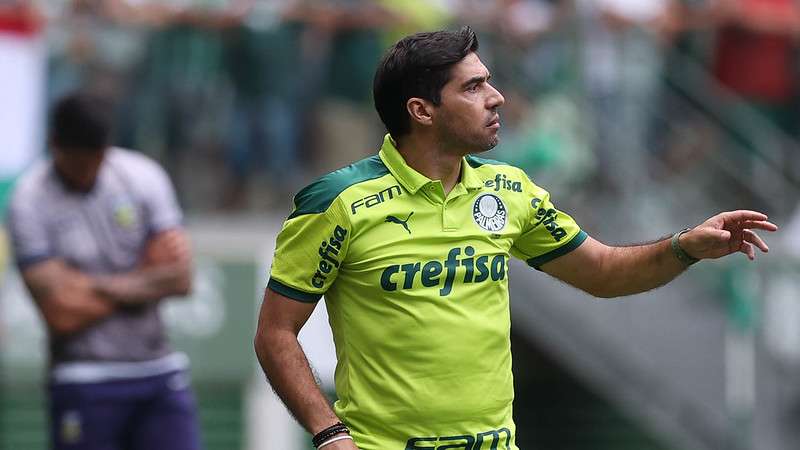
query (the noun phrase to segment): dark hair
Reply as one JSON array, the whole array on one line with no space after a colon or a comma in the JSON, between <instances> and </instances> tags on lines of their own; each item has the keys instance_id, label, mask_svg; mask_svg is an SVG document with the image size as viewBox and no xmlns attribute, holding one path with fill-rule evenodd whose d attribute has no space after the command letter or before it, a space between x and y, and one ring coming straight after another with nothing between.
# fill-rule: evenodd
<instances>
[{"instance_id":1,"label":"dark hair","mask_svg":"<svg viewBox=\"0 0 800 450\"><path fill-rule=\"evenodd\" d=\"M416 97L431 101L435 105L439 105L441 100L441 90L450 78L451 67L471 53L478 50L478 38L470 27L466 26L457 31L440 31L420 33L403 38L388 50L379 64L374 78L373 91L375 107L382 121L393 138L397 139L410 131L410 119L405 106L409 98Z\"/></svg>"},{"instance_id":2,"label":"dark hair","mask_svg":"<svg viewBox=\"0 0 800 450\"><path fill-rule=\"evenodd\" d=\"M83 92L77 92L68 95L57 101L51 110L50 121L50 143L61 150L100 151L106 148L110 143L113 115L113 109L109 100L94 94Z\"/></svg>"}]
</instances>

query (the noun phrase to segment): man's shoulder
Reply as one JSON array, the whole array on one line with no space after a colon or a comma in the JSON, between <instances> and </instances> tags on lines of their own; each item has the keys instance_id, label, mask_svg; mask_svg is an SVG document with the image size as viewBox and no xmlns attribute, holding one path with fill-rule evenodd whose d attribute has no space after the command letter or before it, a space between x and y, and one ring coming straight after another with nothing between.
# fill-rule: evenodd
<instances>
[{"instance_id":1,"label":"man's shoulder","mask_svg":"<svg viewBox=\"0 0 800 450\"><path fill-rule=\"evenodd\" d=\"M139 174L143 171L148 172L156 171L157 172L163 172L163 169L157 161L141 152L119 147L113 147L108 150L107 157L108 161L112 163L115 167L118 167L126 171Z\"/></svg>"},{"instance_id":2,"label":"man's shoulder","mask_svg":"<svg viewBox=\"0 0 800 450\"><path fill-rule=\"evenodd\" d=\"M18 202L31 202L46 193L48 187L48 183L52 176L51 163L47 160L41 160L36 162L21 175L15 182L11 194L10 200L12 204Z\"/></svg>"},{"instance_id":3,"label":"man's shoulder","mask_svg":"<svg viewBox=\"0 0 800 450\"><path fill-rule=\"evenodd\" d=\"M156 160L145 154L137 151L118 147L111 147L108 152L104 164L108 166L105 170L108 176L106 179L110 186L123 186L137 198L150 198L173 190L169 174Z\"/></svg>"},{"instance_id":4,"label":"man's shoulder","mask_svg":"<svg viewBox=\"0 0 800 450\"><path fill-rule=\"evenodd\" d=\"M356 185L380 178L390 173L388 169L378 155L373 155L322 176L318 178L304 188L300 190L294 198L294 210L289 217L289 219L307 214L321 213L327 210L334 201L348 189Z\"/></svg>"}]
</instances>

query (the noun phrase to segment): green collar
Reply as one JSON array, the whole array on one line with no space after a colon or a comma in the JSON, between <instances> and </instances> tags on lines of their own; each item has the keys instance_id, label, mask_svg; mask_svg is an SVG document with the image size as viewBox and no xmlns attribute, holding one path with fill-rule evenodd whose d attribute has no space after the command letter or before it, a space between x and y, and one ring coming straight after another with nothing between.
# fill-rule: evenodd
<instances>
[{"instance_id":1,"label":"green collar","mask_svg":"<svg viewBox=\"0 0 800 450\"><path fill-rule=\"evenodd\" d=\"M397 149L393 140L389 134L386 134L379 155L381 159L392 174L400 183L403 187L413 194L426 185L435 182L417 171L406 163L403 157ZM460 184L463 184L466 189L477 189L482 187L483 183L473 167L462 156Z\"/></svg>"}]
</instances>

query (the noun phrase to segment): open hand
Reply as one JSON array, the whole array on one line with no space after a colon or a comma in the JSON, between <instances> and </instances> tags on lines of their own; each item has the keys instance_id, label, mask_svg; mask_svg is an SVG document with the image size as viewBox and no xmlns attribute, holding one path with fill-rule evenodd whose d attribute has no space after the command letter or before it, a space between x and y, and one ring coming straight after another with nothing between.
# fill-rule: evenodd
<instances>
[{"instance_id":1,"label":"open hand","mask_svg":"<svg viewBox=\"0 0 800 450\"><path fill-rule=\"evenodd\" d=\"M767 215L758 212L746 210L724 212L710 218L680 237L680 246L691 256L698 259L714 259L738 252L744 253L750 260L754 260L756 247L764 253L769 251L768 246L754 230L762 230L773 232L778 229L777 225L767 221Z\"/></svg>"}]
</instances>

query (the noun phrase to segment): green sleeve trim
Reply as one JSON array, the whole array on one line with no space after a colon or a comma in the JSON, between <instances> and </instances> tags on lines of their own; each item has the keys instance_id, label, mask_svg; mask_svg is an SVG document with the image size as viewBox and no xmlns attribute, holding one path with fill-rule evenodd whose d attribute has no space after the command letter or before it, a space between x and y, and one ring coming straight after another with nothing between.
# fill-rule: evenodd
<instances>
[{"instance_id":1,"label":"green sleeve trim","mask_svg":"<svg viewBox=\"0 0 800 450\"><path fill-rule=\"evenodd\" d=\"M280 282L273 278L270 278L267 286L272 290L288 298L305 303L316 303L322 296L322 294L314 294L301 291L288 286Z\"/></svg>"},{"instance_id":2,"label":"green sleeve trim","mask_svg":"<svg viewBox=\"0 0 800 450\"><path fill-rule=\"evenodd\" d=\"M466 159L469 165L473 168L478 168L484 165L499 165L510 166L510 164L503 162L495 160L477 157L471 155L467 155Z\"/></svg>"},{"instance_id":3,"label":"green sleeve trim","mask_svg":"<svg viewBox=\"0 0 800 450\"><path fill-rule=\"evenodd\" d=\"M287 220L306 214L324 213L330 206L339 194L352 185L373 179L379 178L389 173L388 169L377 154L354 163L348 166L330 173L319 178L303 189L295 196L294 201L295 209L289 216Z\"/></svg>"},{"instance_id":4,"label":"green sleeve trim","mask_svg":"<svg viewBox=\"0 0 800 450\"><path fill-rule=\"evenodd\" d=\"M537 257L531 258L526 261L528 265L537 269L542 265L566 254L572 251L581 245L587 238L589 235L582 230L577 234L567 243L556 249Z\"/></svg>"}]
</instances>

